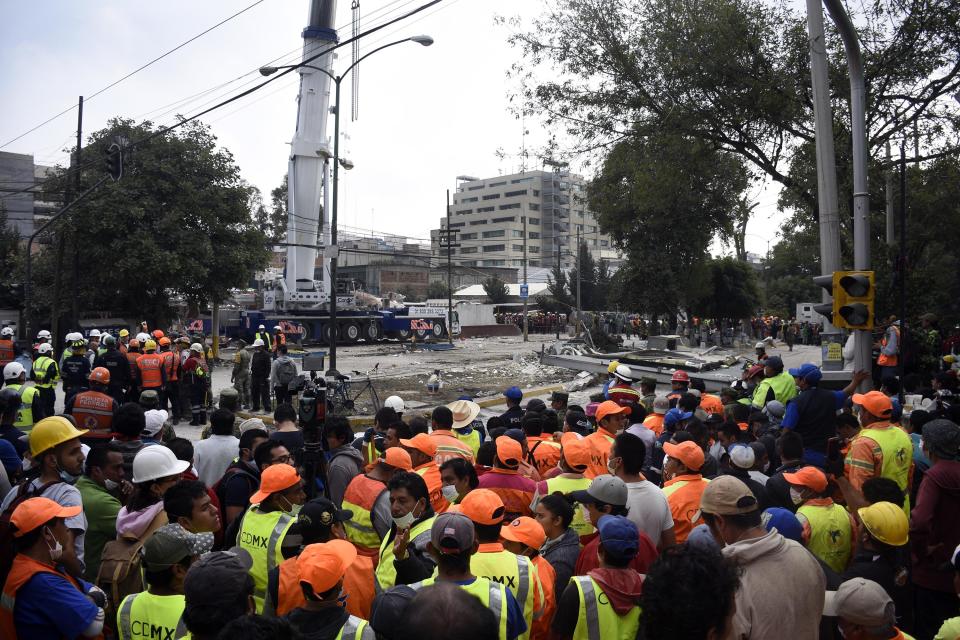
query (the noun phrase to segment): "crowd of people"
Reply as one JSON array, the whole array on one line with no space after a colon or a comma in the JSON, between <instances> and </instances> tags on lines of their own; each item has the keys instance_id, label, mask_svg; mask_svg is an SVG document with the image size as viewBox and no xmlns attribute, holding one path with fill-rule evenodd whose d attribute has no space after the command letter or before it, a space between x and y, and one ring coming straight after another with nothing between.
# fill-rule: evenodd
<instances>
[{"instance_id":1,"label":"crowd of people","mask_svg":"<svg viewBox=\"0 0 960 640\"><path fill-rule=\"evenodd\" d=\"M214 411L191 422L210 426L196 442L164 433L164 403L174 404L166 362L172 357L178 375L202 375L204 347L162 335L145 338L134 370L128 357L135 339L100 337L100 346L75 338L61 367L41 342L29 374L16 362L6 363L0 398L0 489L0 637L25 640L53 638L194 639L222 638L393 639L428 637L470 640L808 638L957 640L960 636L960 414L956 362L943 357L910 404L900 400L900 380L885 375L880 390L856 393L871 374L858 371L843 390L824 389L818 365L786 368L780 356L764 354L738 384L710 394L703 380L677 369L666 389L653 378L634 379L630 367L613 361L602 389L577 406L564 391L528 399L516 385L502 391L506 410L483 421L480 406L469 396L418 414L393 395L359 434L345 418L328 416L313 443L286 395L261 391L259 409L275 399L272 415L238 415L247 402L239 388L225 388ZM260 352L269 357L272 377L287 348L257 336L251 357L235 360L233 384L241 389ZM86 380L67 373L79 357L87 361ZM54 412L58 381L66 397L62 414ZM183 345L188 357L164 356L172 344Z\"/></svg>"}]
</instances>

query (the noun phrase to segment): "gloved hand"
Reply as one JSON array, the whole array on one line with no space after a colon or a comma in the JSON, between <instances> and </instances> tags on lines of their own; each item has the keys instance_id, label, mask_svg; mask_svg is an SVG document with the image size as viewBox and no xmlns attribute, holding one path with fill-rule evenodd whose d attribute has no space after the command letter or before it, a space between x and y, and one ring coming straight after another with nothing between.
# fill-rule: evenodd
<instances>
[{"instance_id":1,"label":"gloved hand","mask_svg":"<svg viewBox=\"0 0 960 640\"><path fill-rule=\"evenodd\" d=\"M91 585L89 590L87 591L86 596L97 606L101 608L105 608L107 601L107 597L104 591L95 585Z\"/></svg>"}]
</instances>

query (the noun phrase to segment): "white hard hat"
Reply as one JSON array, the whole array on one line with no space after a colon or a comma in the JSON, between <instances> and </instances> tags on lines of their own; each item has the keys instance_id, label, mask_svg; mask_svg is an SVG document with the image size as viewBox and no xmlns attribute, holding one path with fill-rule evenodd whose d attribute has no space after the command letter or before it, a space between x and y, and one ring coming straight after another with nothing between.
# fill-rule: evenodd
<instances>
[{"instance_id":1,"label":"white hard hat","mask_svg":"<svg viewBox=\"0 0 960 640\"><path fill-rule=\"evenodd\" d=\"M97 338L101 337L101 332L97 329L92 329L88 334L90 338L97 337Z\"/></svg>"},{"instance_id":2,"label":"white hard hat","mask_svg":"<svg viewBox=\"0 0 960 640\"><path fill-rule=\"evenodd\" d=\"M73 342L84 339L81 333L77 332L72 332L67 334L66 339L67 342Z\"/></svg>"},{"instance_id":3,"label":"white hard hat","mask_svg":"<svg viewBox=\"0 0 960 640\"><path fill-rule=\"evenodd\" d=\"M41 354L51 353L53 350L53 346L48 343L43 343L38 346L38 353Z\"/></svg>"},{"instance_id":4,"label":"white hard hat","mask_svg":"<svg viewBox=\"0 0 960 640\"><path fill-rule=\"evenodd\" d=\"M258 328L259 329L265 329L265 326L262 324L260 324Z\"/></svg>"},{"instance_id":5,"label":"white hard hat","mask_svg":"<svg viewBox=\"0 0 960 640\"><path fill-rule=\"evenodd\" d=\"M170 449L162 445L149 445L140 450L135 457L132 464L133 478L133 483L140 483L181 474L189 468L190 462L178 460Z\"/></svg>"},{"instance_id":6,"label":"white hard hat","mask_svg":"<svg viewBox=\"0 0 960 640\"><path fill-rule=\"evenodd\" d=\"M51 339L51 335L50 331L46 330L42 330L38 332L37 337L39 339Z\"/></svg>"},{"instance_id":7,"label":"white hard hat","mask_svg":"<svg viewBox=\"0 0 960 640\"><path fill-rule=\"evenodd\" d=\"M755 349L765 349L765 344L762 340L755 345Z\"/></svg>"},{"instance_id":8,"label":"white hard hat","mask_svg":"<svg viewBox=\"0 0 960 640\"><path fill-rule=\"evenodd\" d=\"M7 336L13 336L14 334L12 327L3 327L0 331L0 335Z\"/></svg>"},{"instance_id":9,"label":"white hard hat","mask_svg":"<svg viewBox=\"0 0 960 640\"><path fill-rule=\"evenodd\" d=\"M3 374L4 380L13 380L19 378L19 376L25 373L24 367L18 362L13 361L5 365L3 369Z\"/></svg>"},{"instance_id":10,"label":"white hard hat","mask_svg":"<svg viewBox=\"0 0 960 640\"><path fill-rule=\"evenodd\" d=\"M622 364L617 366L613 374L618 378L627 382L632 382L632 373L629 367Z\"/></svg>"},{"instance_id":11,"label":"white hard hat","mask_svg":"<svg viewBox=\"0 0 960 640\"><path fill-rule=\"evenodd\" d=\"M101 335L100 333L101 342L105 341L107 337L108 338L112 336L109 333L105 332L104 332Z\"/></svg>"},{"instance_id":12,"label":"white hard hat","mask_svg":"<svg viewBox=\"0 0 960 640\"><path fill-rule=\"evenodd\" d=\"M282 330L281 326L277 325L275 325L274 328L274 330Z\"/></svg>"},{"instance_id":13,"label":"white hard hat","mask_svg":"<svg viewBox=\"0 0 960 640\"><path fill-rule=\"evenodd\" d=\"M194 343L190 345L190 350L199 353L203 354L203 346L198 343Z\"/></svg>"},{"instance_id":14,"label":"white hard hat","mask_svg":"<svg viewBox=\"0 0 960 640\"><path fill-rule=\"evenodd\" d=\"M254 348L259 347L264 347L265 345L264 341L263 340L258 338L259 339L255 339L252 345Z\"/></svg>"},{"instance_id":15,"label":"white hard hat","mask_svg":"<svg viewBox=\"0 0 960 640\"><path fill-rule=\"evenodd\" d=\"M151 339L150 335L144 332L141 332L137 334L136 339L142 344L147 340Z\"/></svg>"},{"instance_id":16,"label":"white hard hat","mask_svg":"<svg viewBox=\"0 0 960 640\"><path fill-rule=\"evenodd\" d=\"M398 413L402 413L404 410L404 401L398 396L394 395L387 398L384 403L384 406L392 409Z\"/></svg>"}]
</instances>

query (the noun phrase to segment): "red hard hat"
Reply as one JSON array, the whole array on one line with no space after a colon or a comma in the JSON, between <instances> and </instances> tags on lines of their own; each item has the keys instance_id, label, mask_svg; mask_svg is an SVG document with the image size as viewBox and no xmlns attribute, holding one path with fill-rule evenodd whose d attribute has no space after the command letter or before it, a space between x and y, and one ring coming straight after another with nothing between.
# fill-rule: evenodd
<instances>
[{"instance_id":1,"label":"red hard hat","mask_svg":"<svg viewBox=\"0 0 960 640\"><path fill-rule=\"evenodd\" d=\"M676 382L689 382L690 378L687 372L682 370L678 370L671 376L671 381Z\"/></svg>"},{"instance_id":2,"label":"red hard hat","mask_svg":"<svg viewBox=\"0 0 960 640\"><path fill-rule=\"evenodd\" d=\"M164 333L161 329L157 329L152 332L152 334L154 338L159 340L160 338L164 337Z\"/></svg>"},{"instance_id":3,"label":"red hard hat","mask_svg":"<svg viewBox=\"0 0 960 640\"><path fill-rule=\"evenodd\" d=\"M104 367L95 367L89 375L89 381L92 383L99 383L107 386L110 382L110 371Z\"/></svg>"}]
</instances>

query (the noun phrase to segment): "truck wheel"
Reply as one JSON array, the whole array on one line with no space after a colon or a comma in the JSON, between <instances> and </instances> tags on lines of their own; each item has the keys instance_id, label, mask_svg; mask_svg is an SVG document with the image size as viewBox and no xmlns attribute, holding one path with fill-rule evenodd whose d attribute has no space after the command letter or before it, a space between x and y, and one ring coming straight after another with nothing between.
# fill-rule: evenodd
<instances>
[{"instance_id":1,"label":"truck wheel","mask_svg":"<svg viewBox=\"0 0 960 640\"><path fill-rule=\"evenodd\" d=\"M363 338L368 342L374 342L378 341L383 337L381 325L375 321L368 321L363 328Z\"/></svg>"},{"instance_id":2,"label":"truck wheel","mask_svg":"<svg viewBox=\"0 0 960 640\"><path fill-rule=\"evenodd\" d=\"M346 322L339 325L340 335L345 342L351 344L355 343L361 338L361 330L359 325L355 322Z\"/></svg>"},{"instance_id":3,"label":"truck wheel","mask_svg":"<svg viewBox=\"0 0 960 640\"><path fill-rule=\"evenodd\" d=\"M429 332L426 330L422 329L418 329L417 331L416 329L416 336L419 342L420 341L425 340Z\"/></svg>"},{"instance_id":4,"label":"truck wheel","mask_svg":"<svg viewBox=\"0 0 960 640\"><path fill-rule=\"evenodd\" d=\"M324 324L321 328L320 332L323 340L324 344L328 345L330 340L330 336L331 326L330 324ZM337 338L339 342L339 333L338 331Z\"/></svg>"},{"instance_id":5,"label":"truck wheel","mask_svg":"<svg viewBox=\"0 0 960 640\"><path fill-rule=\"evenodd\" d=\"M438 322L433 325L433 331L434 337L439 338L444 337L445 333L445 328L443 324Z\"/></svg>"},{"instance_id":6,"label":"truck wheel","mask_svg":"<svg viewBox=\"0 0 960 640\"><path fill-rule=\"evenodd\" d=\"M396 332L396 338L402 342L408 340L412 337L413 333L411 329L401 329Z\"/></svg>"}]
</instances>

